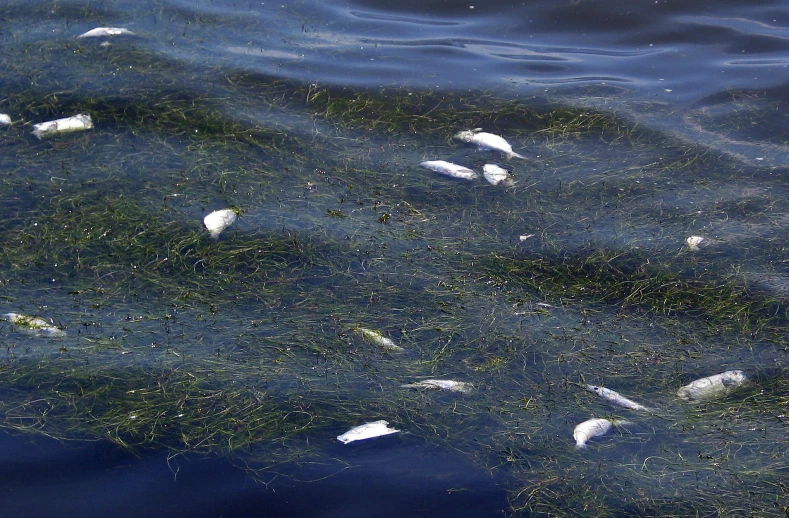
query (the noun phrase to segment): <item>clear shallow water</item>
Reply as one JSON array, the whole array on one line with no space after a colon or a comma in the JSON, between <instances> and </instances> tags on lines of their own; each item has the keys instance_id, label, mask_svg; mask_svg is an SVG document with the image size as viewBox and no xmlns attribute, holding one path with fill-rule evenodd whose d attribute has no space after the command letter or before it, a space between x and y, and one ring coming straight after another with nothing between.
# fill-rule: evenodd
<instances>
[{"instance_id":1,"label":"clear shallow water","mask_svg":"<svg viewBox=\"0 0 789 518\"><path fill-rule=\"evenodd\" d=\"M0 23L0 107L15 123L2 131L3 309L41 316L68 330L66 339L48 340L24 335L3 322L3 421L9 428L41 431L69 440L98 439L144 450L143 461L123 460L133 483L170 475L162 452L188 450L228 461L271 483L265 491L248 493L250 473L221 464L227 478L207 469L172 490L208 496L192 513L210 515L273 500L272 491L334 503L308 508L280 498L282 516L372 515L381 504L358 498L361 491L399 501L427 486L424 502L404 505L403 514L496 515L508 508L565 513L576 498L620 514L714 508L774 489L783 458L786 349L784 332L786 200L785 93L789 8L783 3L604 2L475 5L471 2L399 2L397 9L372 3L102 2L5 2ZM585 418L627 413L601 404L573 384L582 379L603 383L661 409L582 453L573 451L571 428ZM746 368L761 384L725 401L698 409L680 404L673 395L683 382L731 368ZM496 160L511 170L518 184L510 190L434 176L417 165L431 159L451 160L475 168ZM41 141L29 135L30 124L75 111L92 111L98 127L91 132ZM477 126L502 134L529 160L510 160L451 140L454 131ZM334 439L352 425L386 417L409 433L347 448ZM476 384L473 396L400 390L401 383L432 377L458 378ZM215 244L201 232L203 214L230 205L241 207L244 216ZM407 350L401 355L383 353L358 338L358 325L380 329ZM755 318L741 321L736 310L714 311L714 300L726 301L728 280L748 287L731 305L753 303ZM61 452L46 447L43 457L24 456L16 464L37 480L41 463L59 465ZM96 26L127 26L136 36L80 41L75 36ZM82 482L116 465L82 444L73 461L97 466ZM87 504L105 511L108 495L134 501L136 492L110 482ZM694 255L682 247L687 235L702 234L713 244ZM674 301L669 288L683 281L705 296ZM58 480L15 501L20 508L67 482ZM763 514L769 505L753 496L749 509L728 507L733 514ZM336 463L364 471L358 479L332 475ZM270 414L283 423L274 431L259 431ZM612 278L632 287L606 297ZM302 473L299 457L326 467ZM393 115L417 112L404 128ZM512 112L510 101L541 112ZM410 475L437 470L430 483ZM200 488L221 487L227 497Z\"/></svg>"}]
</instances>

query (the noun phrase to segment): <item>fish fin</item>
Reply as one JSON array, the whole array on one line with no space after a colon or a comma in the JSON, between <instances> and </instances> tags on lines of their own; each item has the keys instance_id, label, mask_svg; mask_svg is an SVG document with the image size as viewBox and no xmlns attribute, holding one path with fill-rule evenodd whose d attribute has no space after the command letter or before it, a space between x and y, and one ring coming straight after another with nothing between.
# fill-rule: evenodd
<instances>
[{"instance_id":1,"label":"fish fin","mask_svg":"<svg viewBox=\"0 0 789 518\"><path fill-rule=\"evenodd\" d=\"M511 152L507 154L508 158L518 158L522 159L527 160L527 157L524 156L514 152Z\"/></svg>"},{"instance_id":2,"label":"fish fin","mask_svg":"<svg viewBox=\"0 0 789 518\"><path fill-rule=\"evenodd\" d=\"M469 131L472 131L470 132L478 133L483 131L483 128L475 128Z\"/></svg>"}]
</instances>

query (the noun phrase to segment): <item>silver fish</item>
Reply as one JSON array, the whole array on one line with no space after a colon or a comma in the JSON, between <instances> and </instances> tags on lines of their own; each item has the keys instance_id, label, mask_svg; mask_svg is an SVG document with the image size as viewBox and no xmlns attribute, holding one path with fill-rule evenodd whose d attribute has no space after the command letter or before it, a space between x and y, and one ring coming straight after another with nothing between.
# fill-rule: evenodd
<instances>
[{"instance_id":1,"label":"silver fish","mask_svg":"<svg viewBox=\"0 0 789 518\"><path fill-rule=\"evenodd\" d=\"M483 174L486 180L493 185L497 185L502 184L507 187L510 187L514 185L514 181L513 181L509 171L495 164L485 164L483 167Z\"/></svg>"},{"instance_id":2,"label":"silver fish","mask_svg":"<svg viewBox=\"0 0 789 518\"><path fill-rule=\"evenodd\" d=\"M461 131L453 137L464 142L475 144L481 148L500 151L506 154L508 158L515 157L525 159L526 157L514 152L510 144L502 137L491 133L483 132L481 128L474 128L476 129Z\"/></svg>"},{"instance_id":3,"label":"silver fish","mask_svg":"<svg viewBox=\"0 0 789 518\"><path fill-rule=\"evenodd\" d=\"M589 439L607 434L612 428L612 426L617 426L629 424L627 421L600 418L598 419L591 419L581 423L576 426L573 432L573 437L576 442L576 448L581 449L586 447L586 443Z\"/></svg>"},{"instance_id":4,"label":"silver fish","mask_svg":"<svg viewBox=\"0 0 789 518\"><path fill-rule=\"evenodd\" d=\"M361 333L364 338L373 343L381 347L382 349L393 352L400 352L404 350L403 348L395 344L393 341L377 331L365 328L357 328L357 331Z\"/></svg>"},{"instance_id":5,"label":"silver fish","mask_svg":"<svg viewBox=\"0 0 789 518\"><path fill-rule=\"evenodd\" d=\"M698 401L710 399L727 395L743 385L748 381L747 377L742 370L731 370L722 373L696 380L680 388L677 393L680 398L686 401Z\"/></svg>"},{"instance_id":6,"label":"silver fish","mask_svg":"<svg viewBox=\"0 0 789 518\"><path fill-rule=\"evenodd\" d=\"M401 385L402 388L413 388L436 389L465 393L469 393L473 391L473 384L451 380L429 379L413 383Z\"/></svg>"},{"instance_id":7,"label":"silver fish","mask_svg":"<svg viewBox=\"0 0 789 518\"><path fill-rule=\"evenodd\" d=\"M79 114L74 116L41 123L35 124L31 133L40 139L44 137L56 134L83 130L92 129L93 125L90 115L86 114Z\"/></svg>"},{"instance_id":8,"label":"silver fish","mask_svg":"<svg viewBox=\"0 0 789 518\"><path fill-rule=\"evenodd\" d=\"M13 324L20 332L34 336L41 336L55 338L59 338L65 336L66 332L52 325L48 322L42 319L15 313L8 313L3 315L3 319L7 320Z\"/></svg>"},{"instance_id":9,"label":"silver fish","mask_svg":"<svg viewBox=\"0 0 789 518\"><path fill-rule=\"evenodd\" d=\"M600 396L613 404L626 408L634 410L647 411L651 409L624 397L615 391L598 385L586 385L586 390L587 390Z\"/></svg>"},{"instance_id":10,"label":"silver fish","mask_svg":"<svg viewBox=\"0 0 789 518\"><path fill-rule=\"evenodd\" d=\"M379 421L371 422L355 427L336 438L345 445L351 442L373 438L396 433L400 431L389 427L388 426L388 421L380 420Z\"/></svg>"},{"instance_id":11,"label":"silver fish","mask_svg":"<svg viewBox=\"0 0 789 518\"><path fill-rule=\"evenodd\" d=\"M426 161L419 164L421 166L449 177L468 180L472 180L477 178L479 174L468 168L452 163L441 160L437 160L435 161Z\"/></svg>"},{"instance_id":12,"label":"silver fish","mask_svg":"<svg viewBox=\"0 0 789 518\"><path fill-rule=\"evenodd\" d=\"M123 35L134 35L134 33L125 28L103 27L98 27L84 33L78 36L78 38L95 37L109 37Z\"/></svg>"},{"instance_id":13,"label":"silver fish","mask_svg":"<svg viewBox=\"0 0 789 518\"><path fill-rule=\"evenodd\" d=\"M2 113L0 113L0 126L8 125L12 125L12 121L9 115Z\"/></svg>"}]
</instances>

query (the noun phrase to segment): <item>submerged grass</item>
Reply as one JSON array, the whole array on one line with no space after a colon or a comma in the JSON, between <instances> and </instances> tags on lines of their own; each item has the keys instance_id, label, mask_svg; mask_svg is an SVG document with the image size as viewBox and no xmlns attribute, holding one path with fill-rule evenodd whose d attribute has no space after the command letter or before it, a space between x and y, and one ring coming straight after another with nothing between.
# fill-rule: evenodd
<instances>
[{"instance_id":1,"label":"submerged grass","mask_svg":"<svg viewBox=\"0 0 789 518\"><path fill-rule=\"evenodd\" d=\"M487 272L493 281L502 286L512 285L524 288L530 292L544 294L548 299L564 304L572 304L576 301L595 301L615 305L623 310L636 310L668 315L698 318L708 326L711 333L741 333L755 335L766 329L773 333L779 332L786 324L786 310L776 299L753 294L746 284L732 273L728 276L719 272L704 271L701 275L672 268L671 263L656 261L654 255L632 248L619 250L597 249L586 255L557 253L553 256L535 257L519 254L505 256L494 254L479 263L482 270ZM517 296L512 300L517 304Z\"/></svg>"},{"instance_id":2,"label":"submerged grass","mask_svg":"<svg viewBox=\"0 0 789 518\"><path fill-rule=\"evenodd\" d=\"M4 376L2 390L7 401L20 401L18 405L4 404L4 426L18 430L40 433L59 439L107 440L133 451L148 447L164 447L173 453L194 452L229 453L252 445L271 444L301 434L312 427L314 417L293 401L276 401L263 391L217 383L211 371L201 372L184 367L158 371L149 369L129 368L118 370L106 369L89 373L79 372L74 365L70 372L52 371L58 363L43 367L48 371L49 383L43 383L40 377L41 365L18 368Z\"/></svg>"},{"instance_id":3,"label":"submerged grass","mask_svg":"<svg viewBox=\"0 0 789 518\"><path fill-rule=\"evenodd\" d=\"M387 90L359 92L226 72L225 81L210 97L196 87L151 88L142 82L115 96L20 89L9 94L9 103L29 121L88 111L100 125L96 132L38 143L17 132L7 141L1 197L8 201L0 256L5 302L52 312L57 300L71 305L59 314L73 318L67 339L37 345L8 332L3 339L9 353L0 370L3 427L65 439L109 440L125 448L163 447L173 453L232 453L258 471L309 454L319 458L338 433L367 420L387 418L417 437L457 449L488 468L506 470L523 484L513 492L513 511L584 515L741 513L733 497L748 494L756 511L787 506L785 496L773 497L782 468L757 454L777 445L773 435L748 441L721 428L744 434L751 421L781 434L787 401L783 373L764 385L772 399L756 394L694 409L679 406L673 399L687 357L700 372L728 364L726 346L755 351L756 362L784 361L786 313L780 299L753 289L728 257L711 252L694 255L681 248L682 239L660 241L660 232L691 228L684 209L643 202L666 192L665 178L693 186L736 175L740 167L606 113L496 99L493 95ZM413 173L425 147L475 162L450 137L460 129L482 127L537 146L548 158L512 166L527 189L497 190ZM616 413L578 395L570 382L585 374L607 377L665 405L666 414L641 419L637 434L626 435L621 455L613 442L582 456L572 449L571 426L591 415ZM241 223L212 241L199 223L208 208L221 203L243 209ZM402 389L401 384L440 376L472 382L477 390L469 396ZM639 235L657 234L655 246L598 238L591 224L613 217ZM359 326L376 329L405 349L401 354L382 350L358 337ZM699 443L713 458L740 455L718 482L719 466L688 454ZM742 218L768 215L777 205L768 202L743 205ZM109 54L108 64L144 63L143 55ZM167 355L141 354L167 334ZM117 166L89 162L94 153L121 158ZM146 81L166 83L162 66L147 70ZM658 473L648 458L670 458ZM134 310L149 317L120 320ZM714 449L715 441L729 441L728 450ZM540 235L518 241L527 228Z\"/></svg>"},{"instance_id":4,"label":"submerged grass","mask_svg":"<svg viewBox=\"0 0 789 518\"><path fill-rule=\"evenodd\" d=\"M300 275L314 266L318 253L308 241L287 235L267 235L251 236L242 242L213 241L197 222L187 224L177 212L141 205L139 200L121 194L107 195L103 185L96 185L93 189L57 196L31 221L7 232L3 248L3 260L6 278L21 281L32 276L50 274L53 270L60 277L76 277L83 280L70 281L72 291L86 289L98 281L112 291L111 286L133 281L138 287L147 282L148 289L166 290L173 299L182 299L193 295L203 302L223 300L235 296L266 297L266 282ZM233 296L226 297L220 294L233 290Z\"/></svg>"}]
</instances>

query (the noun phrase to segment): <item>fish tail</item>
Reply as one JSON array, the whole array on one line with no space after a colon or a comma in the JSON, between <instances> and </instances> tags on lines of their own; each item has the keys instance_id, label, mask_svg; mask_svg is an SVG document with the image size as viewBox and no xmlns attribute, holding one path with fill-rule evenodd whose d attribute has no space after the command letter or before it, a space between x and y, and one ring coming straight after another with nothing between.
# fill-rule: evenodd
<instances>
[{"instance_id":1,"label":"fish tail","mask_svg":"<svg viewBox=\"0 0 789 518\"><path fill-rule=\"evenodd\" d=\"M526 160L528 158L524 156L514 152L510 152L506 155L508 155L508 158L518 158Z\"/></svg>"}]
</instances>

